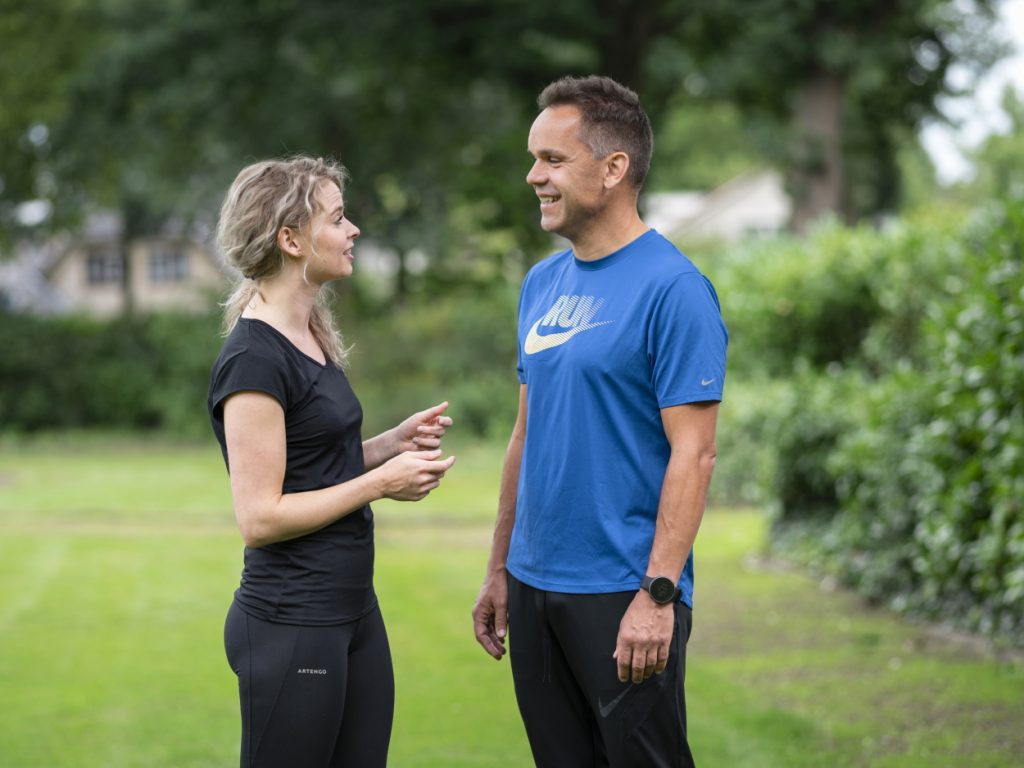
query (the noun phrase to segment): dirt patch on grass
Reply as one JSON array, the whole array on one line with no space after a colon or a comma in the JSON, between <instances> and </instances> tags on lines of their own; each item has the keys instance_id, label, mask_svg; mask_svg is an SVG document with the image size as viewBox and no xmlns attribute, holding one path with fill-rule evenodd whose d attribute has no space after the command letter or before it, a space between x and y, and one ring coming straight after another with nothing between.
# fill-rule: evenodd
<instances>
[{"instance_id":1,"label":"dirt patch on grass","mask_svg":"<svg viewBox=\"0 0 1024 768\"><path fill-rule=\"evenodd\" d=\"M983 636L895 612L884 606L871 604L858 594L844 589L829 577L819 578L787 562L752 554L726 569L721 562L700 569L694 618L696 630L693 639L696 647L713 655L729 655L755 651L766 643L795 650L820 647L824 644L852 644L867 648L879 645L888 632L880 633L879 623L896 622L902 636L893 652L900 654L924 653L956 660L975 658L1024 667L1024 648L1010 646ZM736 567L747 576L744 582L736 579Z\"/></svg>"},{"instance_id":2,"label":"dirt patch on grass","mask_svg":"<svg viewBox=\"0 0 1024 768\"><path fill-rule=\"evenodd\" d=\"M915 640L915 649L927 653L951 652L960 657L966 655L994 660L1006 664L1014 664L1024 666L1024 648L1014 648L1006 646L982 636L954 629L943 625L912 619L906 620L919 629L920 635Z\"/></svg>"},{"instance_id":3,"label":"dirt patch on grass","mask_svg":"<svg viewBox=\"0 0 1024 768\"><path fill-rule=\"evenodd\" d=\"M860 726L867 733L861 746L869 764L881 756L906 755L963 758L955 763L969 765L971 756L993 754L1009 757L1024 755L1024 732L1019 726L1024 720L1024 702L965 701L962 694L950 694L940 680L928 685L903 681L891 671L844 666L827 668L781 668L737 675L736 680L762 691L774 707L803 714L817 722L841 724L843 728ZM992 766L1017 764L997 762Z\"/></svg>"}]
</instances>

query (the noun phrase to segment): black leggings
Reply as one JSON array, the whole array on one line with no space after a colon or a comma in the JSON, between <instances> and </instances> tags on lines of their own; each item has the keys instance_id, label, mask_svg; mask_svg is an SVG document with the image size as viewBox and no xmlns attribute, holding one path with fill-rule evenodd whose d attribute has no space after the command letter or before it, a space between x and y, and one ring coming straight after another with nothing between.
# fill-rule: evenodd
<instances>
[{"instance_id":1,"label":"black leggings","mask_svg":"<svg viewBox=\"0 0 1024 768\"><path fill-rule=\"evenodd\" d=\"M379 607L357 621L335 626L300 626L271 623L248 615L233 602L225 622L225 646L229 663L239 679L242 727L241 768L271 767L316 768L373 768L386 765L394 708L394 678L388 640Z\"/></svg>"}]
</instances>

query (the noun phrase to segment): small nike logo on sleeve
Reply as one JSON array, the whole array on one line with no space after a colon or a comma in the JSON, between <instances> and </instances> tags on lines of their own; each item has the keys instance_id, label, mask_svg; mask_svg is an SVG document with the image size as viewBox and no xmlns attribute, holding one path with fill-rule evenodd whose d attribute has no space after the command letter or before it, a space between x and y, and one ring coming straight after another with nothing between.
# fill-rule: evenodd
<instances>
[{"instance_id":1,"label":"small nike logo on sleeve","mask_svg":"<svg viewBox=\"0 0 1024 768\"><path fill-rule=\"evenodd\" d=\"M710 379L702 379L701 382L701 386L705 387L710 385L715 381L715 377Z\"/></svg>"}]
</instances>

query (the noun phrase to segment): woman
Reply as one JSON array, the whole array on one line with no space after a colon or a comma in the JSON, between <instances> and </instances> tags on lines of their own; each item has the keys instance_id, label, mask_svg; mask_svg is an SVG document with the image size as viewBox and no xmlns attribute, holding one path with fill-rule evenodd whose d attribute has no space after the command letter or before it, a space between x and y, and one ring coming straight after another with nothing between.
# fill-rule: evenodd
<instances>
[{"instance_id":1,"label":"woman","mask_svg":"<svg viewBox=\"0 0 1024 768\"><path fill-rule=\"evenodd\" d=\"M226 259L244 278L225 308L227 338L212 371L208 403L213 427L228 466L235 514L245 543L244 570L224 627L228 659L239 680L242 721L241 766L385 766L395 698L388 640L373 588L373 522L369 503L379 498L419 501L437 486L455 458L441 459L440 441L451 422L444 403L411 416L395 428L365 442L360 437L362 410L343 372L347 351L320 296L323 284L352 275L354 243L361 231L345 217L343 167L327 160L301 157L253 164L240 171L223 202L217 239Z\"/></svg>"}]
</instances>

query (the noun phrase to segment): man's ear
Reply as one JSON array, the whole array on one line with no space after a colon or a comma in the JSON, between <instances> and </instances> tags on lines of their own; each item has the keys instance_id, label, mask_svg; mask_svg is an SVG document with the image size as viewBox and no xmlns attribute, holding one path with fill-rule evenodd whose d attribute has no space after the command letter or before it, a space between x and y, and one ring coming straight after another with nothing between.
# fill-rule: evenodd
<instances>
[{"instance_id":1,"label":"man's ear","mask_svg":"<svg viewBox=\"0 0 1024 768\"><path fill-rule=\"evenodd\" d=\"M277 238L277 244L281 251L286 255L298 258L302 256L302 246L300 241L298 232L290 227L285 226L278 231Z\"/></svg>"},{"instance_id":2,"label":"man's ear","mask_svg":"<svg viewBox=\"0 0 1024 768\"><path fill-rule=\"evenodd\" d=\"M628 174L630 164L630 160L627 153L620 151L616 151L607 156L605 160L605 166L604 185L606 189L611 189L617 186L625 180Z\"/></svg>"}]
</instances>

